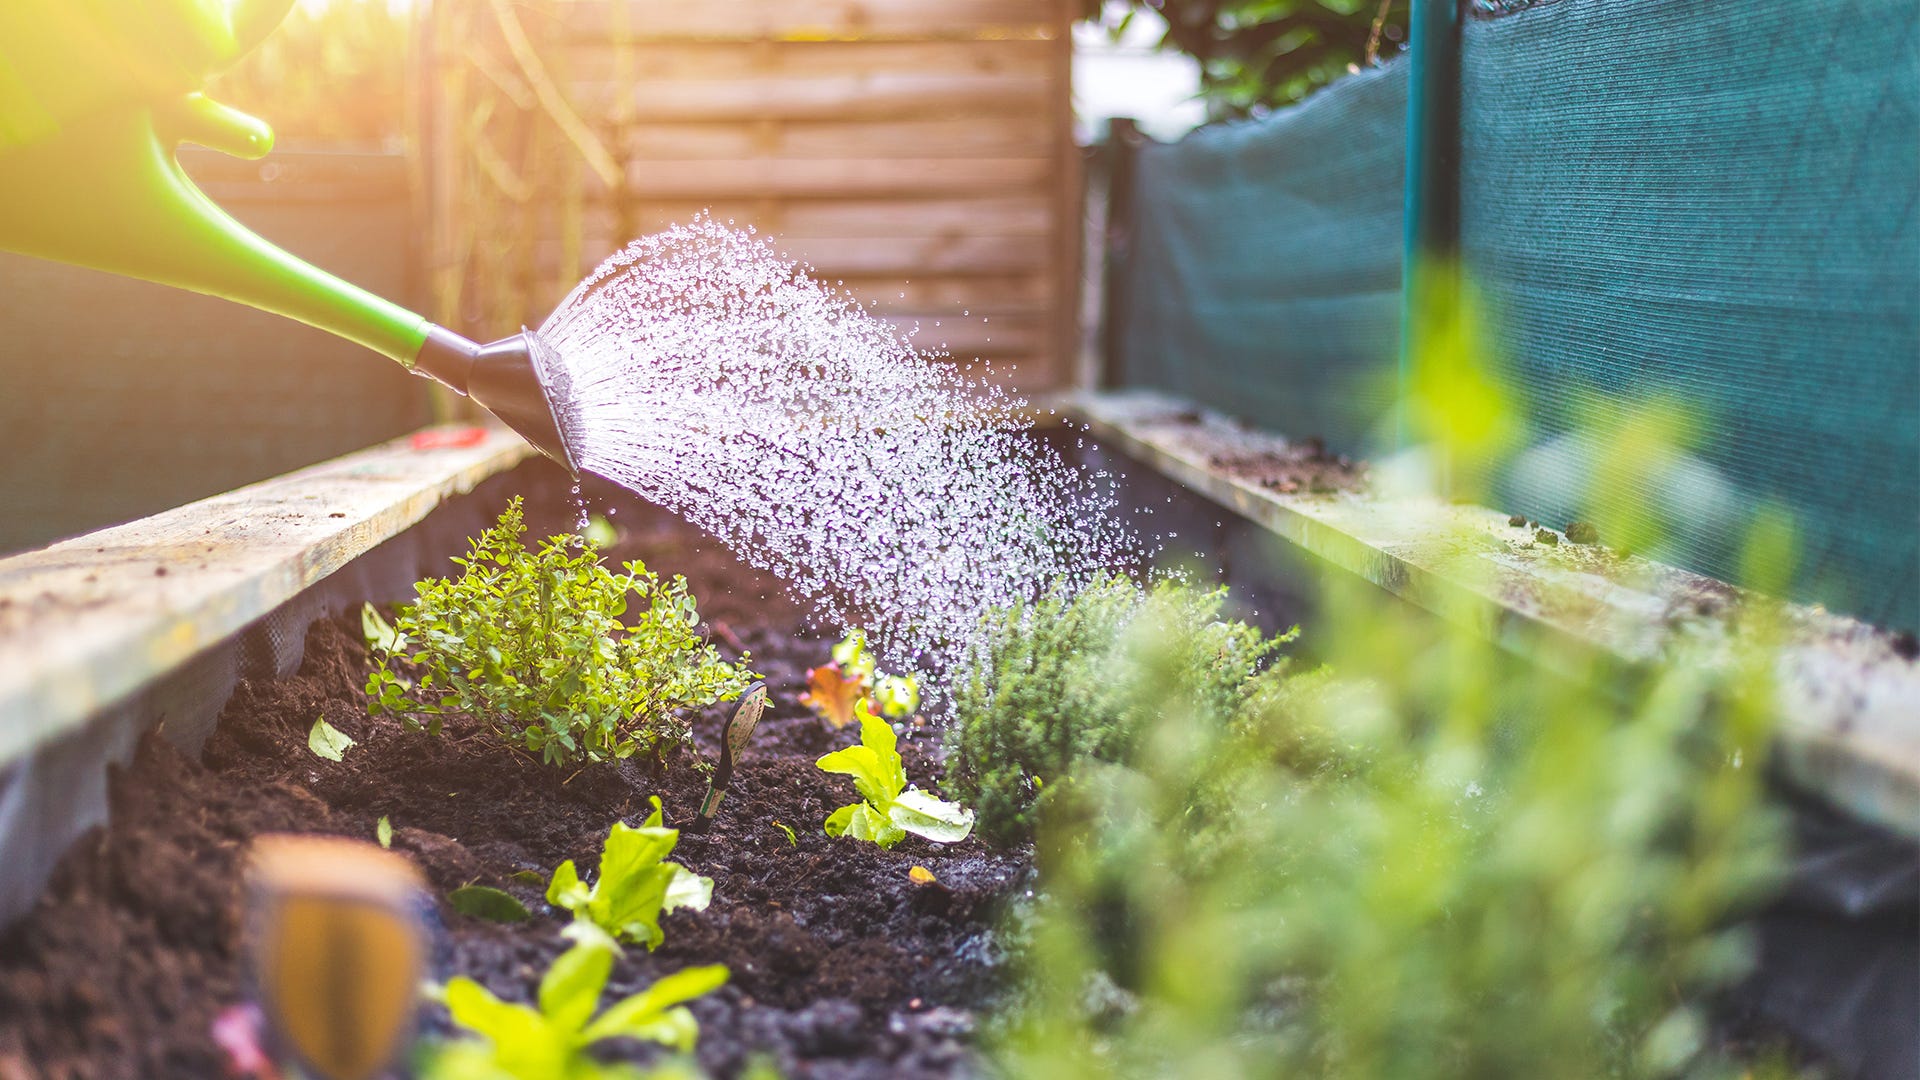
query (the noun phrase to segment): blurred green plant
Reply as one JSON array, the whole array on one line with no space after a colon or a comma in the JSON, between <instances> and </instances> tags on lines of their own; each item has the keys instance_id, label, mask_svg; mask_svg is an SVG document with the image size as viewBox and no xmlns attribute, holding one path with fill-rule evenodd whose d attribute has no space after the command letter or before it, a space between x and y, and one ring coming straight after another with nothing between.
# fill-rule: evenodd
<instances>
[{"instance_id":1,"label":"blurred green plant","mask_svg":"<svg viewBox=\"0 0 1920 1080\"><path fill-rule=\"evenodd\" d=\"M808 688L799 700L836 729L854 722L857 706L864 702L888 720L902 720L913 715L921 705L917 679L911 675L900 676L879 672L876 660L868 650L865 631L855 628L832 647L830 663L806 671Z\"/></svg>"},{"instance_id":2,"label":"blurred green plant","mask_svg":"<svg viewBox=\"0 0 1920 1080\"><path fill-rule=\"evenodd\" d=\"M1180 689L1178 651L1138 642L1140 707L1159 716L1133 766L1083 766L1068 798L1048 807L1039 845L1044 884L1028 960L1036 996L1011 1018L1002 1063L1012 1075L1519 1077L1722 1075L1697 1001L1745 971L1750 942L1730 920L1776 880L1778 823L1763 801L1765 664L1675 664L1623 702L1580 681L1561 679L1445 623L1353 587L1329 596L1327 631L1338 676L1319 676L1240 730L1208 721L1206 708ZM1304 727L1333 762L1305 772L1259 747L1287 744ZM1224 787L1235 797L1199 803L1193 792Z\"/></svg>"},{"instance_id":3,"label":"blurred green plant","mask_svg":"<svg viewBox=\"0 0 1920 1080\"><path fill-rule=\"evenodd\" d=\"M1141 11L1153 11L1167 22L1159 47L1192 55L1200 64L1202 92L1214 120L1254 115L1295 102L1354 69L1397 51L1406 41L1410 0L1083 0L1083 15L1119 35Z\"/></svg>"},{"instance_id":4,"label":"blurred green plant","mask_svg":"<svg viewBox=\"0 0 1920 1080\"><path fill-rule=\"evenodd\" d=\"M729 974L725 965L689 967L661 978L648 987L601 1010L600 999L619 949L613 939L589 924L576 924L567 931L576 943L554 960L538 985L537 1006L501 1001L477 981L462 976L451 979L440 993L455 1026L480 1038L443 1044L431 1051L421 1074L431 1080L603 1080L700 1076L692 1063L673 1063L654 1069L602 1064L587 1054L592 1045L611 1039L630 1039L661 1044L683 1055L693 1052L700 1027L684 1003L725 985Z\"/></svg>"},{"instance_id":5,"label":"blurred green plant","mask_svg":"<svg viewBox=\"0 0 1920 1080\"><path fill-rule=\"evenodd\" d=\"M1037 840L1042 888L1028 920L1028 998L1007 1011L997 1044L998 1066L1009 1076L1520 1078L1750 1076L1773 1065L1730 1061L1708 1025L1701 1003L1747 970L1753 948L1738 919L1777 885L1782 870L1780 814L1764 798L1779 608L1750 595L1725 632L1682 639L1660 666L1626 675L1572 645L1541 644L1524 659L1491 642L1470 591L1423 612L1355 578L1329 581L1314 622L1326 668L1280 681L1231 714L1195 690L1193 633L1118 634L1111 616L1068 646L1059 641L1067 600L1042 617L1007 622L1005 657L1046 656L982 669L962 689L982 731L961 731L991 758L1036 713L1073 729L1090 713L1087 686L1116 696L1100 712L1137 718L1119 753L1062 755L1070 784L1050 777ZM1403 418L1440 485L1487 475L1526 438L1526 423L1487 352L1467 289L1457 281L1430 282ZM1603 433L1615 453L1585 498L1642 485L1691 426L1673 402L1622 403L1623 422ZM1764 510L1747 536L1743 584L1775 591L1793 564L1793 531L1782 515ZM1653 521L1595 513L1601 531L1649 542ZM1461 538L1461 574L1487 562L1472 538ZM1618 573L1652 572L1623 559Z\"/></svg>"},{"instance_id":6,"label":"blurred green plant","mask_svg":"<svg viewBox=\"0 0 1920 1080\"><path fill-rule=\"evenodd\" d=\"M253 52L214 81L209 92L221 100L268 120L278 136L389 144L407 136L407 67L415 5L381 0L310 0L293 6L284 22Z\"/></svg>"},{"instance_id":7,"label":"blurred green plant","mask_svg":"<svg viewBox=\"0 0 1920 1080\"><path fill-rule=\"evenodd\" d=\"M610 573L592 544L571 533L549 538L531 553L522 542L525 526L521 500L515 497L495 525L470 543L470 555L452 560L463 571L458 578L430 579L416 585L417 602L402 608L366 685L370 713L391 715L438 735L445 713L466 713L490 723L501 736L557 766L581 759L598 762L649 754L661 765L675 748L692 748L691 711L715 701L737 699L756 678L744 653L739 663L729 663L700 635L698 607L682 576L665 581L638 561L624 563L625 574ZM637 615L629 612L632 597L642 602ZM370 638L383 638L379 627L367 626Z\"/></svg>"},{"instance_id":8,"label":"blurred green plant","mask_svg":"<svg viewBox=\"0 0 1920 1080\"><path fill-rule=\"evenodd\" d=\"M652 812L637 829L615 821L604 845L595 884L590 888L581 881L572 859L566 860L554 871L546 893L548 903L573 912L576 919L588 921L620 940L644 944L651 951L665 940L658 921L663 913L681 908L697 911L705 910L711 901L714 880L693 873L679 864L664 860L677 844L680 831L664 827L661 800L652 796Z\"/></svg>"},{"instance_id":9,"label":"blurred green plant","mask_svg":"<svg viewBox=\"0 0 1920 1080\"><path fill-rule=\"evenodd\" d=\"M1145 680L1168 678L1195 702L1202 723L1219 729L1232 725L1282 687L1286 668L1273 657L1293 634L1269 638L1253 627L1223 618L1225 590L1206 590L1168 581L1145 590L1123 576L1107 574L1072 595L1057 587L1038 599L994 613L954 684L954 713L948 732L947 789L975 807L983 836L998 844L1018 843L1030 837L1039 805L1072 780L1083 762L1132 763L1158 714ZM1169 660L1150 671L1135 662L1135 640L1162 642Z\"/></svg>"}]
</instances>

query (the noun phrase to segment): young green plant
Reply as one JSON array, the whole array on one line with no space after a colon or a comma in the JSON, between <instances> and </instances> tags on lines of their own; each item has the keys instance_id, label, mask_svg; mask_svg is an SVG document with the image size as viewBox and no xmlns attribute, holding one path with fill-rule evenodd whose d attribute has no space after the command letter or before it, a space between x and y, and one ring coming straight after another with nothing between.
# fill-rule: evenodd
<instances>
[{"instance_id":1,"label":"young green plant","mask_svg":"<svg viewBox=\"0 0 1920 1080\"><path fill-rule=\"evenodd\" d=\"M687 968L659 979L646 989L599 1010L599 1003L619 948L611 938L589 924L576 924L567 931L576 943L552 963L539 984L536 1006L502 1001L476 981L457 976L444 987L443 997L454 1025L485 1041L467 1040L445 1047L426 1071L429 1077L503 1077L519 1080L592 1080L611 1074L587 1052L596 1043L621 1037L660 1044L684 1055L693 1052L700 1026L684 1003L725 985L730 972L723 964Z\"/></svg>"},{"instance_id":2,"label":"young green plant","mask_svg":"<svg viewBox=\"0 0 1920 1080\"><path fill-rule=\"evenodd\" d=\"M693 746L689 713L714 701L736 699L757 677L741 662L729 663L700 635L697 604L682 576L665 580L638 561L628 562L620 575L606 569L595 546L574 535L552 536L530 553L522 542L525 527L521 501L515 497L495 525L473 542L458 577L423 581L392 627L363 614L363 624L379 662L366 683L370 713L392 715L437 734L447 713L466 713L488 722L501 736L553 765L651 755L660 763L676 748Z\"/></svg>"},{"instance_id":3,"label":"young green plant","mask_svg":"<svg viewBox=\"0 0 1920 1080\"><path fill-rule=\"evenodd\" d=\"M711 901L714 882L666 859L678 842L679 830L663 827L663 810L658 796L651 799L653 811L638 829L616 821L605 843L596 882L590 888L581 881L572 860L565 861L554 871L546 895L549 903L573 912L577 922L585 922L620 940L643 944L651 951L665 940L658 921L663 913L677 909L704 910Z\"/></svg>"},{"instance_id":4,"label":"young green plant","mask_svg":"<svg viewBox=\"0 0 1920 1080\"><path fill-rule=\"evenodd\" d=\"M913 715L920 705L918 682L910 675L904 676L881 673L867 646L865 632L856 628L831 649L831 663L807 670L808 690L799 699L836 729L845 727L854 721L856 707L864 701L886 719L901 720Z\"/></svg>"},{"instance_id":5,"label":"young green plant","mask_svg":"<svg viewBox=\"0 0 1920 1080\"><path fill-rule=\"evenodd\" d=\"M823 830L832 837L848 836L891 848L909 832L939 843L954 843L965 839L973 827L974 814L955 803L943 801L919 789L909 788L893 728L861 701L854 710L861 726L861 744L821 756L816 764L822 771L852 776L861 801L841 807L826 819Z\"/></svg>"}]
</instances>

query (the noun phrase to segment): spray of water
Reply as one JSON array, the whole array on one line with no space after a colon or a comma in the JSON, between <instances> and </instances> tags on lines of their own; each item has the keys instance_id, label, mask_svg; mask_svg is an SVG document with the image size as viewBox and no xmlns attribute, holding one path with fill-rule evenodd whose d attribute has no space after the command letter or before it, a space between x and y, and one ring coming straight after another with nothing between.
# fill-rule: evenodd
<instances>
[{"instance_id":1,"label":"spray of water","mask_svg":"<svg viewBox=\"0 0 1920 1080\"><path fill-rule=\"evenodd\" d=\"M948 360L923 354L844 293L818 283L764 240L705 217L632 244L608 260L574 290L538 332L564 369L555 381L562 432L583 469L615 481L704 527L746 561L784 577L825 627L868 626L893 660L938 666L960 655L984 611L1063 580L1072 585L1101 567L1133 561L1134 540L1112 514L1113 492L1027 435L1026 403Z\"/></svg>"}]
</instances>

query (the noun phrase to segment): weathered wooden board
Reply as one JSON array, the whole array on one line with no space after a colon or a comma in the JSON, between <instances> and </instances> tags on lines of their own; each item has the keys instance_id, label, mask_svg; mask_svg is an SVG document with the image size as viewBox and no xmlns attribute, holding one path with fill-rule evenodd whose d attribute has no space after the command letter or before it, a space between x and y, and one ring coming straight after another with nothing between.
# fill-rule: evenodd
<instances>
[{"instance_id":1,"label":"weathered wooden board","mask_svg":"<svg viewBox=\"0 0 1920 1080\"><path fill-rule=\"evenodd\" d=\"M534 452L522 439L502 428L487 427L471 445L421 450L406 438L122 525L0 560L0 766L84 723L87 719L183 666L377 545L418 523L439 504L526 459Z\"/></svg>"},{"instance_id":2,"label":"weathered wooden board","mask_svg":"<svg viewBox=\"0 0 1920 1080\"><path fill-rule=\"evenodd\" d=\"M1177 400L1143 392L1067 395L1047 402L1089 425L1094 434L1196 491L1321 558L1526 656L1573 673L1650 671L1683 655L1692 663L1721 661L1739 643L1741 631L1731 613L1745 603L1768 602L1701 575L1586 546L1531 544L1531 532L1512 529L1502 512L1433 499L1347 493L1283 494L1232 474L1218 462L1286 449L1285 439L1255 432ZM1870 821L1920 836L1920 664L1899 657L1889 634L1818 609L1776 603L1781 638L1774 653L1780 753L1794 781Z\"/></svg>"}]
</instances>

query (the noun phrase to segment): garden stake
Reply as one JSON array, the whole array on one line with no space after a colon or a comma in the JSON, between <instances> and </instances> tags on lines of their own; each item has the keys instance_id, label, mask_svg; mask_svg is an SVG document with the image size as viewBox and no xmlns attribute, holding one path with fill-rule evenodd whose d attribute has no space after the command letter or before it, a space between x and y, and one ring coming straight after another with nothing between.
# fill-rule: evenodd
<instances>
[{"instance_id":1,"label":"garden stake","mask_svg":"<svg viewBox=\"0 0 1920 1080\"><path fill-rule=\"evenodd\" d=\"M260 837L253 845L249 867L253 977L278 1048L292 1057L304 1075L324 1080L368 1080L383 1073L407 1041L427 951L420 913L426 904L422 875L407 858L367 843L332 837L276 835Z\"/></svg>"},{"instance_id":2,"label":"garden stake","mask_svg":"<svg viewBox=\"0 0 1920 1080\"><path fill-rule=\"evenodd\" d=\"M552 354L528 331L484 346L341 280L278 248L232 219L195 185L176 160L177 145L188 141L247 160L263 158L273 147L273 132L263 121L214 101L200 91L208 78L242 57L282 20L293 0L91 0L8 0L0 10L0 137L0 250L66 262L234 300L305 323L374 350L473 399L550 457L578 473L554 404L566 398Z\"/></svg>"},{"instance_id":3,"label":"garden stake","mask_svg":"<svg viewBox=\"0 0 1920 1080\"><path fill-rule=\"evenodd\" d=\"M768 694L764 683L756 683L746 691L723 731L720 763L715 772L696 818L684 831L691 834L705 834L709 829L712 817L730 782L736 758L745 748L766 706Z\"/></svg>"}]
</instances>

